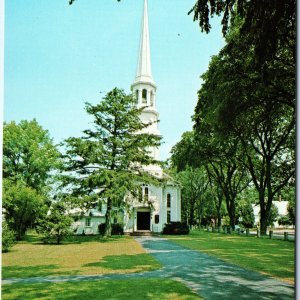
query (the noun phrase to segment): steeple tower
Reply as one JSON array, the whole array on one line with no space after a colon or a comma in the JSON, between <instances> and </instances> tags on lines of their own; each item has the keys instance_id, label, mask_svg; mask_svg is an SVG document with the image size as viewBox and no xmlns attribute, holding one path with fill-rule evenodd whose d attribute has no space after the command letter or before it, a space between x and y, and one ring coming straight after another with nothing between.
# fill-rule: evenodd
<instances>
[{"instance_id":1,"label":"steeple tower","mask_svg":"<svg viewBox=\"0 0 300 300\"><path fill-rule=\"evenodd\" d=\"M154 84L154 83L151 72L151 64L150 45L149 30L148 21L147 0L145 0L144 3L144 10L142 22L142 27L140 41L140 45L139 56L137 72L136 77L136 82L148 82Z\"/></svg>"},{"instance_id":2,"label":"steeple tower","mask_svg":"<svg viewBox=\"0 0 300 300\"><path fill-rule=\"evenodd\" d=\"M144 107L140 117L143 123L151 123L151 125L146 128L145 132L157 135L160 135L157 125L158 117L158 112L156 108L156 85L152 77L151 67L150 50L150 40L148 20L147 1L148 0L144 0L144 10L143 14L142 23L139 54L137 72L135 80L131 86L131 89L136 98L136 103L137 107ZM154 148L150 149L152 156L157 160L159 160L159 148Z\"/></svg>"}]
</instances>

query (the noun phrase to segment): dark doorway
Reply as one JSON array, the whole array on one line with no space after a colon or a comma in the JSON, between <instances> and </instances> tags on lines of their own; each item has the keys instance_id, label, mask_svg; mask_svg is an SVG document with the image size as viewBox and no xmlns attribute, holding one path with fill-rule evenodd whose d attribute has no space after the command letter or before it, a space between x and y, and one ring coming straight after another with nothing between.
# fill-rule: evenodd
<instances>
[{"instance_id":1,"label":"dark doorway","mask_svg":"<svg viewBox=\"0 0 300 300\"><path fill-rule=\"evenodd\" d=\"M137 230L150 230L150 212L137 212Z\"/></svg>"}]
</instances>

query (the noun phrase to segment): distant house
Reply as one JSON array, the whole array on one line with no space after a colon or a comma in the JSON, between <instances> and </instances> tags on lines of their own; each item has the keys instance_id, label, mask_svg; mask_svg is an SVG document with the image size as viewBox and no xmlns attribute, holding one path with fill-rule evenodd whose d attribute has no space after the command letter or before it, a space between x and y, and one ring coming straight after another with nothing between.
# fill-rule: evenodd
<instances>
[{"instance_id":1,"label":"distant house","mask_svg":"<svg viewBox=\"0 0 300 300\"><path fill-rule=\"evenodd\" d=\"M288 211L287 209L288 205L288 201L274 201L272 202L278 210L278 215L277 219L274 223L274 227L283 227L283 226L278 224L278 219L279 219L284 216L286 216L288 215ZM255 219L255 225L257 225L259 223L260 219L260 208L259 204L252 204L253 211Z\"/></svg>"},{"instance_id":2,"label":"distant house","mask_svg":"<svg viewBox=\"0 0 300 300\"><path fill-rule=\"evenodd\" d=\"M89 235L99 234L99 230L98 228L99 224L105 223L105 216L106 208L104 204L101 210L95 209L90 209L85 212L79 209L73 210L69 213L75 220L72 225L72 229L74 234L80 235L84 234ZM117 210L118 209L113 209L112 223L123 223L124 215L123 211Z\"/></svg>"}]
</instances>

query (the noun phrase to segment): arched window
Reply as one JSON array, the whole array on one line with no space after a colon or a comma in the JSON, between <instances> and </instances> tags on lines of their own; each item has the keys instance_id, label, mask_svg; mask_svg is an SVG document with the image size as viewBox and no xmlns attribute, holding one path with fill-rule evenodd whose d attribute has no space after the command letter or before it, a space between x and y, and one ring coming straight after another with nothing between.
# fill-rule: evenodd
<instances>
[{"instance_id":1,"label":"arched window","mask_svg":"<svg viewBox=\"0 0 300 300\"><path fill-rule=\"evenodd\" d=\"M145 199L148 199L149 193L149 191L148 187L145 187L144 193Z\"/></svg>"},{"instance_id":2,"label":"arched window","mask_svg":"<svg viewBox=\"0 0 300 300\"><path fill-rule=\"evenodd\" d=\"M168 192L167 197L167 208L170 208L171 206L171 196Z\"/></svg>"},{"instance_id":3,"label":"arched window","mask_svg":"<svg viewBox=\"0 0 300 300\"><path fill-rule=\"evenodd\" d=\"M144 89L142 91L142 103L147 103L147 91L148 90Z\"/></svg>"}]
</instances>

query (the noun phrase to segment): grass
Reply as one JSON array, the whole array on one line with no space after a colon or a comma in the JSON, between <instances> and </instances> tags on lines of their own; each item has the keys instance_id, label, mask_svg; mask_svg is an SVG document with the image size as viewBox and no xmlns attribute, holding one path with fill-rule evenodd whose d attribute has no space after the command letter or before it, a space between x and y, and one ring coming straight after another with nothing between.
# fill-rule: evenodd
<instances>
[{"instance_id":1,"label":"grass","mask_svg":"<svg viewBox=\"0 0 300 300\"><path fill-rule=\"evenodd\" d=\"M38 299L45 300L58 299L62 300L67 299L87 299L91 300L96 299L108 299L112 300L133 299L137 300L140 299L156 299L165 300L163 299L185 300L202 299L181 283L173 280L157 279L132 279L128 280L103 280L72 282L51 283L21 284L2 285L2 300L15 300L20 299L25 300Z\"/></svg>"},{"instance_id":2,"label":"grass","mask_svg":"<svg viewBox=\"0 0 300 300\"><path fill-rule=\"evenodd\" d=\"M108 239L104 239L98 236L83 236L71 237L61 245L52 245L42 244L38 236L34 235L30 235L26 237L25 241L17 243L10 252L2 254L2 274L3 278L23 278L41 276L96 274L123 273L127 273L148 271L160 268L161 264L151 256L145 253L144 249L132 238L127 236L116 236Z\"/></svg>"},{"instance_id":3,"label":"grass","mask_svg":"<svg viewBox=\"0 0 300 300\"><path fill-rule=\"evenodd\" d=\"M203 231L193 231L187 236L168 236L172 241L188 248L200 251L217 257L223 260L237 265L249 270L257 271L261 273L266 274L292 284L294 283L295 255L294 257L295 247L294 242L278 240L262 239L254 237L248 237L236 235L228 235L216 233L211 233Z\"/></svg>"}]
</instances>

